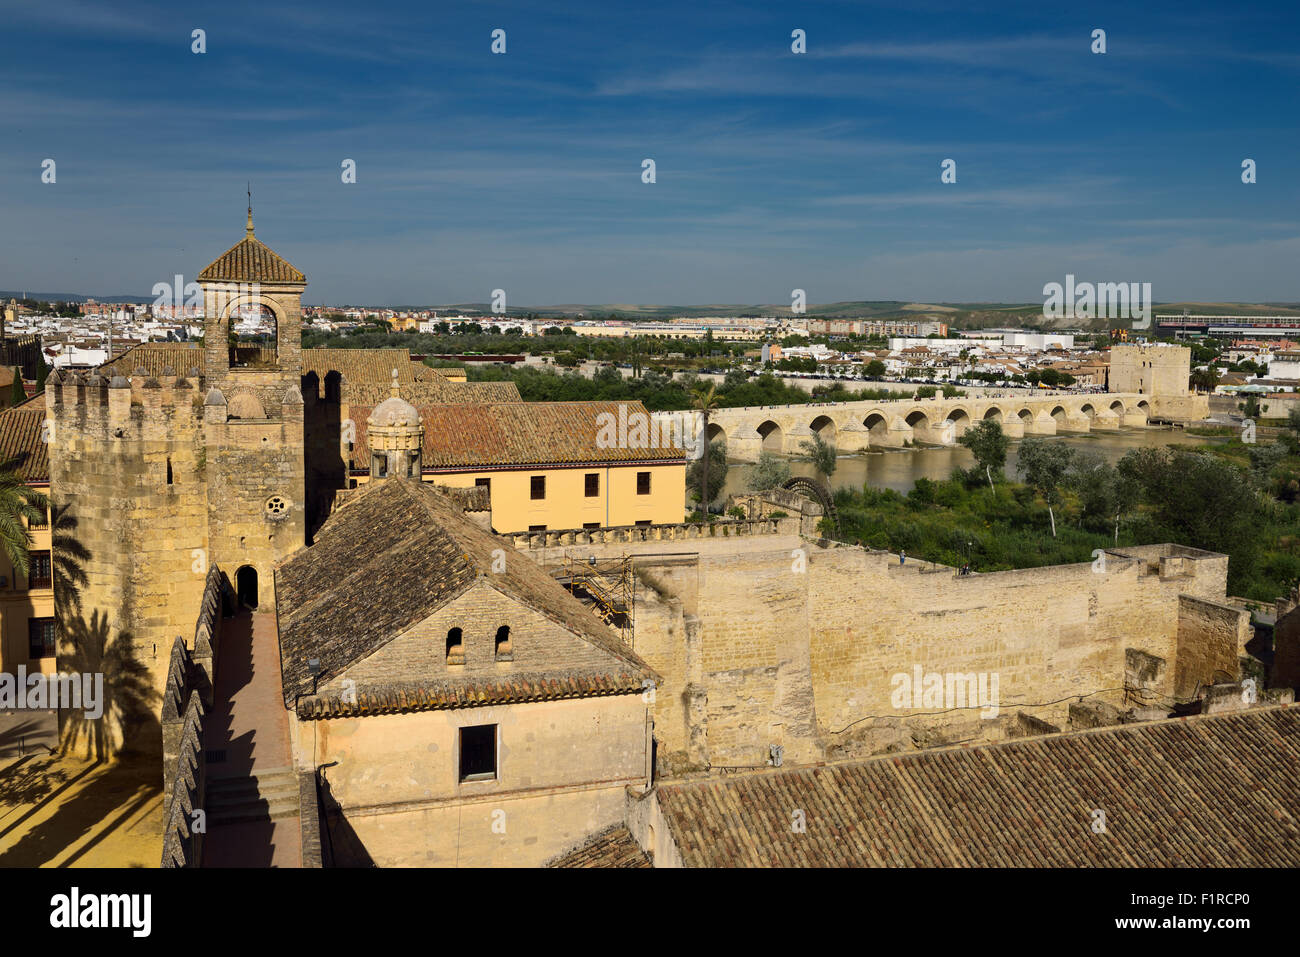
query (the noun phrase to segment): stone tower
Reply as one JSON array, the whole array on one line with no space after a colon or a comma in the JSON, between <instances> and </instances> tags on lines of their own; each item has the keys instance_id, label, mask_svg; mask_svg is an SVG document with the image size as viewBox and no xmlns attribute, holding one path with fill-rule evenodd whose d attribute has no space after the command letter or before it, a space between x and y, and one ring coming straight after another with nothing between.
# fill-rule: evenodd
<instances>
[{"instance_id":1,"label":"stone tower","mask_svg":"<svg viewBox=\"0 0 1300 957\"><path fill-rule=\"evenodd\" d=\"M208 568L218 563L246 603L266 606L274 601L272 564L305 544L305 492L300 320L305 277L254 237L250 210L245 238L200 273L206 311L203 369L136 369L129 375L51 375L46 393L52 501L63 522L54 528L56 614L59 632L58 668L62 672L102 672L109 706L103 722L90 723L61 712L64 735L106 755L121 748L157 749L159 706L174 638L192 639ZM262 312L275 331L265 342L231 340L231 320L251 311Z\"/></svg>"},{"instance_id":2,"label":"stone tower","mask_svg":"<svg viewBox=\"0 0 1300 957\"><path fill-rule=\"evenodd\" d=\"M372 479L382 479L395 476L421 478L423 427L422 421L416 409L400 397L398 373L394 368L392 375L391 396L375 407L367 422L367 443L371 452L370 475Z\"/></svg>"},{"instance_id":3,"label":"stone tower","mask_svg":"<svg viewBox=\"0 0 1300 957\"><path fill-rule=\"evenodd\" d=\"M244 238L198 274L204 297L204 437L208 490L208 534L212 560L226 570L244 602L253 605L273 603L272 563L306 544L304 406L301 391L301 298L306 285L305 276L255 237L250 206ZM250 313L274 329L265 340L248 341L231 335L234 324Z\"/></svg>"},{"instance_id":4,"label":"stone tower","mask_svg":"<svg viewBox=\"0 0 1300 957\"><path fill-rule=\"evenodd\" d=\"M1135 393L1153 396L1186 397L1189 390L1190 362L1191 350L1186 347L1153 343L1149 344L1118 344L1111 347L1108 391Z\"/></svg>"},{"instance_id":5,"label":"stone tower","mask_svg":"<svg viewBox=\"0 0 1300 957\"><path fill-rule=\"evenodd\" d=\"M57 666L61 673L103 675L106 704L102 721L92 722L74 712L59 712L65 741L94 756L110 756L125 744L144 751L158 747L157 713L174 637L192 637L208 563L207 498L198 369L185 378L168 368L155 378L139 368L131 378L51 374L46 389L50 493L54 510L54 585L58 639Z\"/></svg>"}]
</instances>

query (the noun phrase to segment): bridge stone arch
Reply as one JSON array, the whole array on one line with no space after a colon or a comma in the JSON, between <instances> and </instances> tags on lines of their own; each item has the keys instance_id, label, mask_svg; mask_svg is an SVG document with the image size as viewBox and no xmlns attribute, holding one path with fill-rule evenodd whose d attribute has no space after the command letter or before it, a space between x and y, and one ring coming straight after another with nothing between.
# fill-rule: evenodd
<instances>
[{"instance_id":1,"label":"bridge stone arch","mask_svg":"<svg viewBox=\"0 0 1300 957\"><path fill-rule=\"evenodd\" d=\"M955 406L947 411L943 423L945 438L944 444L950 444L967 431L975 423L970 413L965 407Z\"/></svg>"},{"instance_id":2,"label":"bridge stone arch","mask_svg":"<svg viewBox=\"0 0 1300 957\"><path fill-rule=\"evenodd\" d=\"M835 420L828 415L822 414L817 416L810 422L809 427L811 432L821 437L823 441L832 446L837 445L837 438L839 429Z\"/></svg>"},{"instance_id":3,"label":"bridge stone arch","mask_svg":"<svg viewBox=\"0 0 1300 957\"><path fill-rule=\"evenodd\" d=\"M769 418L758 425L756 431L760 438L760 450L780 454L785 451L784 444L785 431L779 424Z\"/></svg>"},{"instance_id":4,"label":"bridge stone arch","mask_svg":"<svg viewBox=\"0 0 1300 957\"><path fill-rule=\"evenodd\" d=\"M728 440L728 435L723 426L714 421L710 421L707 431L706 437L706 441L711 444L716 441L720 440L725 447Z\"/></svg>"},{"instance_id":5,"label":"bridge stone arch","mask_svg":"<svg viewBox=\"0 0 1300 957\"><path fill-rule=\"evenodd\" d=\"M982 416L983 420L990 420L998 423L1003 424L1005 420L1005 416L1003 410L997 406L989 406Z\"/></svg>"},{"instance_id":6,"label":"bridge stone arch","mask_svg":"<svg viewBox=\"0 0 1300 957\"><path fill-rule=\"evenodd\" d=\"M904 422L911 428L914 441L927 444L946 445L952 444L954 436L954 427L948 425L941 408L934 409L935 420L926 409L915 408L906 415Z\"/></svg>"}]
</instances>

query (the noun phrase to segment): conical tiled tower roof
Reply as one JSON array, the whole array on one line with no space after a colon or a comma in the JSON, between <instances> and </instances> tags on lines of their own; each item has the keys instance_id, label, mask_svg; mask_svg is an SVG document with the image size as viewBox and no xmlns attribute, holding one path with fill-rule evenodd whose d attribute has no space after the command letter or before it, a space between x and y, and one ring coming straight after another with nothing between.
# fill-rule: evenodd
<instances>
[{"instance_id":1,"label":"conical tiled tower roof","mask_svg":"<svg viewBox=\"0 0 1300 957\"><path fill-rule=\"evenodd\" d=\"M282 258L254 236L251 210L250 206L245 238L228 250L205 268L198 276L199 281L255 283L306 283L305 276L302 272Z\"/></svg>"}]
</instances>

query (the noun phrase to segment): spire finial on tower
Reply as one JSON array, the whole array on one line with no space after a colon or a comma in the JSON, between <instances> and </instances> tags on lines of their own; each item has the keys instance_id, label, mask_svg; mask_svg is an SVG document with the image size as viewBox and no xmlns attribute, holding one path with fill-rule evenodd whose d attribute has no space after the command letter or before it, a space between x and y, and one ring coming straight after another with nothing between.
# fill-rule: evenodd
<instances>
[{"instance_id":1,"label":"spire finial on tower","mask_svg":"<svg viewBox=\"0 0 1300 957\"><path fill-rule=\"evenodd\" d=\"M394 397L400 397L399 382L399 376L398 371L395 367L392 371L391 386L391 395Z\"/></svg>"},{"instance_id":2,"label":"spire finial on tower","mask_svg":"<svg viewBox=\"0 0 1300 957\"><path fill-rule=\"evenodd\" d=\"M251 182L247 184L248 202L248 212L246 228L246 236L251 239L254 234L254 229L252 216L251 199Z\"/></svg>"}]
</instances>

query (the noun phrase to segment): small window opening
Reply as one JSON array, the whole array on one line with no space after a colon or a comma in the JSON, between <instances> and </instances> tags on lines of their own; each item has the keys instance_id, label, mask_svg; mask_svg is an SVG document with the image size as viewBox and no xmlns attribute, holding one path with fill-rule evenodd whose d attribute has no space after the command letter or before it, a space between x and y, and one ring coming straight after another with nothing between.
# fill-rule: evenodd
<instances>
[{"instance_id":1,"label":"small window opening","mask_svg":"<svg viewBox=\"0 0 1300 957\"><path fill-rule=\"evenodd\" d=\"M503 625L497 629L495 640L495 652L497 660L513 660L513 651L509 626Z\"/></svg>"},{"instance_id":2,"label":"small window opening","mask_svg":"<svg viewBox=\"0 0 1300 957\"><path fill-rule=\"evenodd\" d=\"M451 665L464 665L464 654L461 628L456 627L449 630L446 637L446 664Z\"/></svg>"},{"instance_id":3,"label":"small window opening","mask_svg":"<svg viewBox=\"0 0 1300 957\"><path fill-rule=\"evenodd\" d=\"M496 747L497 725L463 727L460 732L460 781L494 780L497 776L497 751Z\"/></svg>"}]
</instances>

